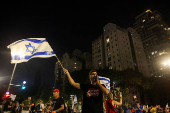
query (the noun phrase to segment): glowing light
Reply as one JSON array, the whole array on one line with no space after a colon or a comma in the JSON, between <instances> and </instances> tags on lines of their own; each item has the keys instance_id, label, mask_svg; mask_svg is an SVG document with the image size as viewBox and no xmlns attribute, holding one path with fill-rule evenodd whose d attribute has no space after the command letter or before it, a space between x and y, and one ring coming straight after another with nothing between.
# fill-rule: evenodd
<instances>
[{"instance_id":1,"label":"glowing light","mask_svg":"<svg viewBox=\"0 0 170 113\"><path fill-rule=\"evenodd\" d=\"M151 13L153 12L149 10L149 9L145 11L148 12L146 13L151 12Z\"/></svg>"},{"instance_id":2,"label":"glowing light","mask_svg":"<svg viewBox=\"0 0 170 113\"><path fill-rule=\"evenodd\" d=\"M167 62L164 62L163 65L167 65Z\"/></svg>"},{"instance_id":3,"label":"glowing light","mask_svg":"<svg viewBox=\"0 0 170 113\"><path fill-rule=\"evenodd\" d=\"M23 81L23 84L26 84L26 81Z\"/></svg>"},{"instance_id":4,"label":"glowing light","mask_svg":"<svg viewBox=\"0 0 170 113\"><path fill-rule=\"evenodd\" d=\"M109 43L109 37L107 40L107 43Z\"/></svg>"},{"instance_id":5,"label":"glowing light","mask_svg":"<svg viewBox=\"0 0 170 113\"><path fill-rule=\"evenodd\" d=\"M145 22L145 20L142 21Z\"/></svg>"}]
</instances>

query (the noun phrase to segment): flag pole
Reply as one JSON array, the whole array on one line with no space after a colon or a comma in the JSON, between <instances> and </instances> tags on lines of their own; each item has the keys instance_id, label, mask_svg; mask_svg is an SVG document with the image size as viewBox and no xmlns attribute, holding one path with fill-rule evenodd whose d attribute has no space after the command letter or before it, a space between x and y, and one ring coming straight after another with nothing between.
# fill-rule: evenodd
<instances>
[{"instance_id":1,"label":"flag pole","mask_svg":"<svg viewBox=\"0 0 170 113\"><path fill-rule=\"evenodd\" d=\"M64 68L57 56L56 57L60 64L63 69L64 69Z\"/></svg>"},{"instance_id":2,"label":"flag pole","mask_svg":"<svg viewBox=\"0 0 170 113\"><path fill-rule=\"evenodd\" d=\"M7 91L8 93L9 91L11 82L12 82L13 77L16 67L17 63L15 63L15 64L11 78L9 84Z\"/></svg>"}]
</instances>

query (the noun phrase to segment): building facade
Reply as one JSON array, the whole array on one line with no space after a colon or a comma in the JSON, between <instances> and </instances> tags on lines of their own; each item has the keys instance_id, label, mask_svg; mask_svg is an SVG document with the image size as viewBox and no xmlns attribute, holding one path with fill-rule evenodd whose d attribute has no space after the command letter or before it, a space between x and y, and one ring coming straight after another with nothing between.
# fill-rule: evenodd
<instances>
[{"instance_id":1,"label":"building facade","mask_svg":"<svg viewBox=\"0 0 170 113\"><path fill-rule=\"evenodd\" d=\"M166 23L162 20L162 15L157 11L152 11L148 10L144 12L136 17L136 22L134 24L133 28L137 31L140 36L142 40L142 43L144 47L144 51L146 56L147 62L149 68L150 74L150 76L161 77L162 75L160 68L160 64L157 64L157 59L159 56L159 50L158 52L159 45L165 43L160 41L163 40L164 40L165 36L166 38L167 36L167 40L169 40L167 33L170 29ZM162 47L162 50L160 52L164 50L165 51Z\"/></svg>"},{"instance_id":2,"label":"building facade","mask_svg":"<svg viewBox=\"0 0 170 113\"><path fill-rule=\"evenodd\" d=\"M123 70L129 68L134 69L132 70L137 70L147 76L149 75L144 51L140 36L137 33L133 28L123 29L115 24L111 23L109 23L103 27L103 34L94 41L92 43L92 52L93 68L97 69L107 67L110 69L119 70ZM134 36L131 36L131 34L134 34ZM138 37L137 39L135 38Z\"/></svg>"}]
</instances>

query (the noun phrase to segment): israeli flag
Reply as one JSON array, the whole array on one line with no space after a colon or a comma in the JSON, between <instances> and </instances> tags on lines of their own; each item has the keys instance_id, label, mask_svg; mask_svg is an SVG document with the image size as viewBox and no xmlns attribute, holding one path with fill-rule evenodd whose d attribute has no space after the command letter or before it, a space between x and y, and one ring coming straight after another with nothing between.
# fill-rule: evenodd
<instances>
[{"instance_id":1,"label":"israeli flag","mask_svg":"<svg viewBox=\"0 0 170 113\"><path fill-rule=\"evenodd\" d=\"M110 93L110 79L105 77L97 76L99 77L99 81L100 83L105 85L105 86L109 91Z\"/></svg>"},{"instance_id":2,"label":"israeli flag","mask_svg":"<svg viewBox=\"0 0 170 113\"><path fill-rule=\"evenodd\" d=\"M46 40L45 38L27 38L29 39L25 39L19 40L13 43L6 47L11 49L11 63L19 63L26 62L32 58L38 57L43 58L48 58L54 56L56 56L54 52L47 41Z\"/></svg>"},{"instance_id":3,"label":"israeli flag","mask_svg":"<svg viewBox=\"0 0 170 113\"><path fill-rule=\"evenodd\" d=\"M72 106L72 109L74 109L74 104L78 103L77 102L77 96L75 94Z\"/></svg>"}]
</instances>

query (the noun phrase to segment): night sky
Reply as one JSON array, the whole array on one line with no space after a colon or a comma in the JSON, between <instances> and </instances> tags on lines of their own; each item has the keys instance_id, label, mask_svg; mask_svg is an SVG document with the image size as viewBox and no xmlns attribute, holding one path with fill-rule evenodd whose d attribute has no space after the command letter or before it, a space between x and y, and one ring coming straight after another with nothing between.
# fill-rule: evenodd
<instances>
[{"instance_id":1,"label":"night sky","mask_svg":"<svg viewBox=\"0 0 170 113\"><path fill-rule=\"evenodd\" d=\"M135 21L135 17L148 9L152 10L158 10L162 15L165 22L170 26L170 9L167 3L154 3L156 2L148 3L147 1L135 2L115 0L115 2L107 2L107 3L96 1L95 3L75 2L68 2L58 3L54 5L19 5L9 6L1 5L0 8L0 71L0 85L5 83L9 83L9 79L12 73L14 65L10 63L11 58L9 49L6 47L13 42L21 39L30 38L46 38L49 43L59 58L61 58L62 54L66 52L72 53L74 49L80 49L87 52L91 52L92 46L92 41L102 34L103 28L106 24L110 22L118 25L123 28L132 27ZM54 70L55 62L57 61L55 57L45 59L37 58L31 59L29 62L17 64L16 70L14 75L13 84L21 83L24 79L28 81L31 84L37 71L40 70L43 78L43 80L50 81L53 85L54 79Z\"/></svg>"}]
</instances>

